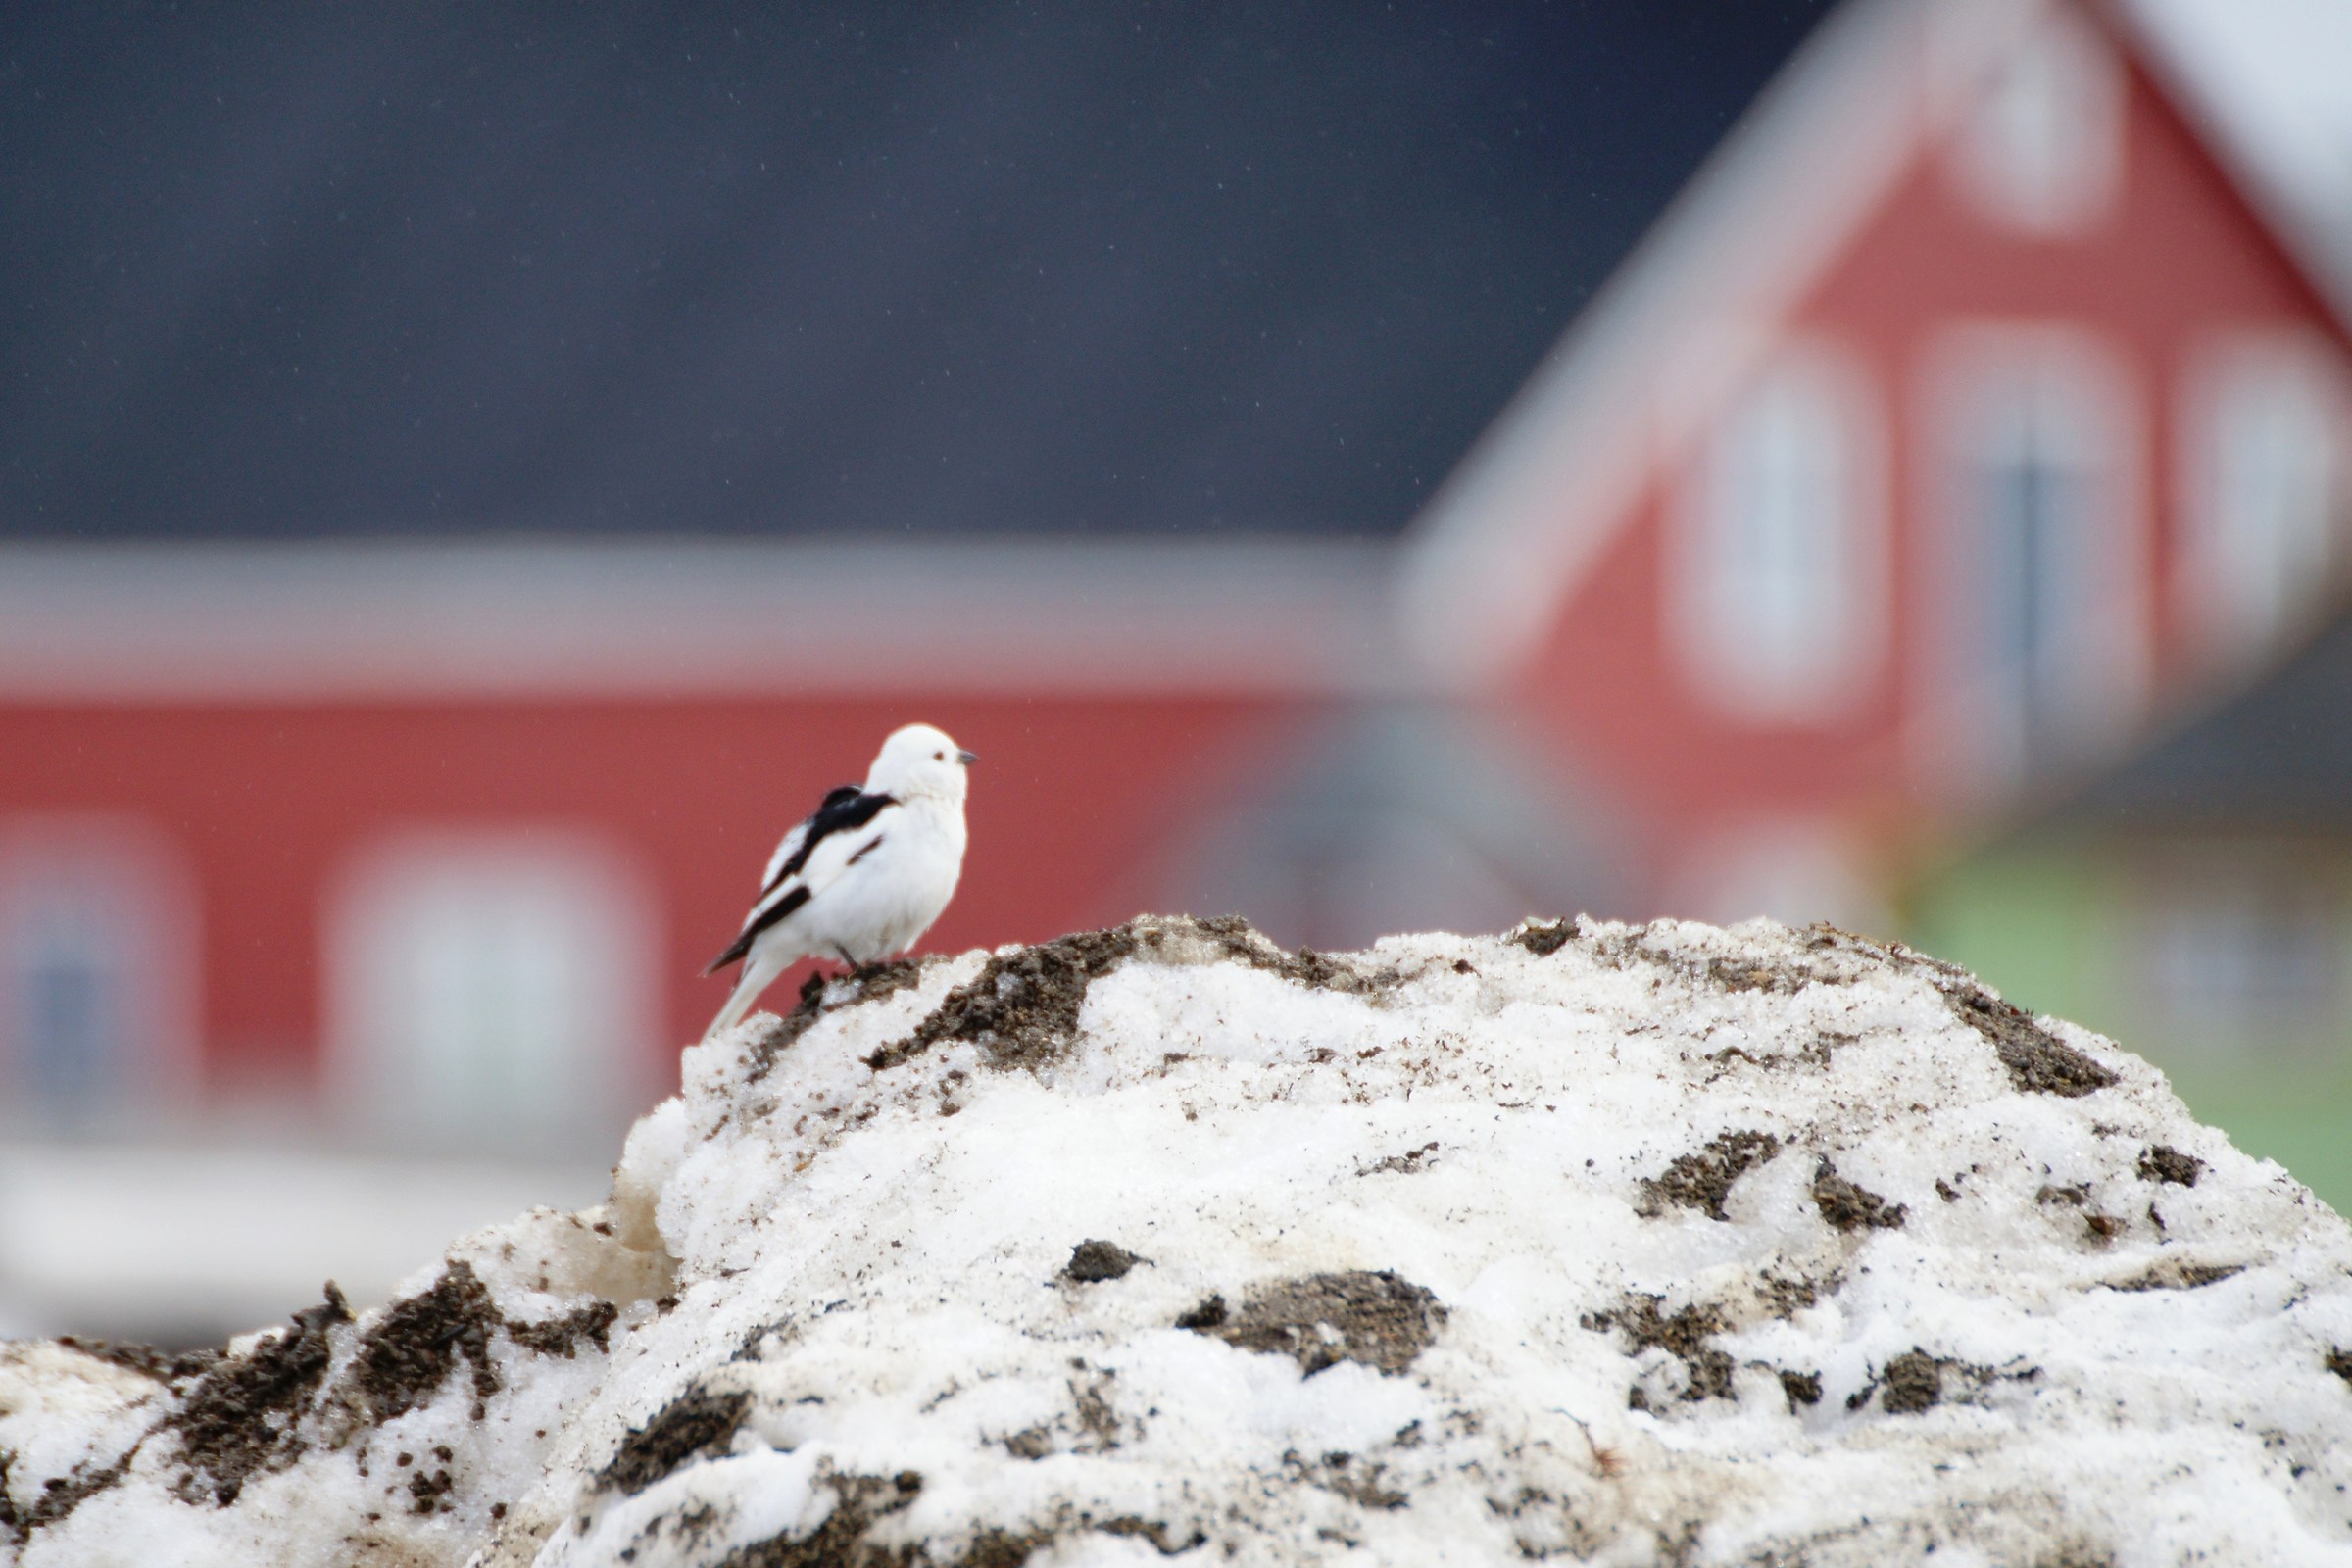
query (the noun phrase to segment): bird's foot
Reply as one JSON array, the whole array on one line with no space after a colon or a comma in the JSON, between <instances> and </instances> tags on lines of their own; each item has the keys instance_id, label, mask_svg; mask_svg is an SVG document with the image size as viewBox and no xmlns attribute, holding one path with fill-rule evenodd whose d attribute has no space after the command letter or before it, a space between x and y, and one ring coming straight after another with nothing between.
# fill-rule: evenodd
<instances>
[{"instance_id":1,"label":"bird's foot","mask_svg":"<svg viewBox=\"0 0 2352 1568\"><path fill-rule=\"evenodd\" d=\"M905 973L910 968L919 968L920 960L912 957L880 958L863 964L852 962L848 978L863 987L875 981Z\"/></svg>"}]
</instances>

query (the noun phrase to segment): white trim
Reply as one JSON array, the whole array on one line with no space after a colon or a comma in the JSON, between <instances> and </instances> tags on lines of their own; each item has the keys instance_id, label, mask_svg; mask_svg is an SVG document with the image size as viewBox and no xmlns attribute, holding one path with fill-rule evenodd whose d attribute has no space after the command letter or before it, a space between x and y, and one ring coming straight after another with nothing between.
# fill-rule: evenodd
<instances>
[{"instance_id":1,"label":"white trim","mask_svg":"<svg viewBox=\"0 0 2352 1568\"><path fill-rule=\"evenodd\" d=\"M1599 293L1411 526L1401 566L1397 600L1405 649L1441 684L1474 687L1491 683L1533 652L1568 592L1612 536L1661 458L1677 452L1772 342L1790 303L1867 218L1909 162L1923 129L1919 82L1935 0L1849 0L1803 46Z\"/></svg>"},{"instance_id":2,"label":"white trim","mask_svg":"<svg viewBox=\"0 0 2352 1568\"><path fill-rule=\"evenodd\" d=\"M1992 222L2029 234L2050 237L2081 235L2098 229L2113 215L2126 180L2129 82L2119 48L2108 34L2075 10L2051 6L2017 38L1997 67L1974 85L1973 98L1946 148L1945 167L1963 202Z\"/></svg>"},{"instance_id":3,"label":"white trim","mask_svg":"<svg viewBox=\"0 0 2352 1568\"><path fill-rule=\"evenodd\" d=\"M1883 396L1858 357L1831 338L1805 333L1786 340L1720 410L1712 427L1677 466L1667 515L1661 585L1670 652L1696 688L1722 711L1756 726L1823 724L1847 716L1883 674L1889 622L1889 521ZM1804 535L1829 569L1800 576L1809 603L1781 606L1784 625L1770 624L1771 605L1758 597L1776 586L1749 576L1742 546L1752 542L1758 507L1776 507L1782 525ZM1777 454L1813 465L1820 494L1790 495L1745 467L1758 440L1777 436L1796 438Z\"/></svg>"},{"instance_id":4,"label":"white trim","mask_svg":"<svg viewBox=\"0 0 2352 1568\"><path fill-rule=\"evenodd\" d=\"M316 1299L321 1280L333 1278L358 1309L387 1301L399 1285L460 1238L544 1204L563 1210L598 1203L611 1187L608 1164L594 1159L537 1165L502 1160L369 1157L318 1137L316 1115L306 1107L281 1118L222 1115L152 1142L0 1140L0 1338L74 1332L143 1338L231 1334L284 1317L291 1303Z\"/></svg>"},{"instance_id":5,"label":"white trim","mask_svg":"<svg viewBox=\"0 0 2352 1568\"><path fill-rule=\"evenodd\" d=\"M2287 172L2263 111L2252 105L2239 106L2250 90L2218 62L2201 58L2201 39L2164 0L2114 0L2105 10L2129 27L2142 60L2180 112L2341 324L2352 325L2352 218L2337 206L2320 203ZM2215 25L2230 26L2227 5L2214 9Z\"/></svg>"},{"instance_id":6,"label":"white trim","mask_svg":"<svg viewBox=\"0 0 2352 1568\"><path fill-rule=\"evenodd\" d=\"M957 545L535 543L0 547L0 700L591 695L1098 692L1380 695L1407 687L1387 640L1391 545L1281 541L1104 545L1027 539Z\"/></svg>"},{"instance_id":7,"label":"white trim","mask_svg":"<svg viewBox=\"0 0 2352 1568\"><path fill-rule=\"evenodd\" d=\"M2252 325L2209 336L2188 358L2176 390L2174 415L2176 579L2172 590L2196 638L2199 654L2225 674L2255 668L2332 602L2343 569L2352 475L2352 403L2341 351L2316 331ZM2297 560L2292 539L2271 539L2286 552L2266 562L2268 581L2247 581L2245 549L2244 518L2233 514L2225 465L2239 454L2223 450L2231 434L2244 435L2249 395L2267 405L2264 414L2302 413L2311 416L2308 478L2315 489L2311 535Z\"/></svg>"},{"instance_id":8,"label":"white trim","mask_svg":"<svg viewBox=\"0 0 2352 1568\"><path fill-rule=\"evenodd\" d=\"M1698 836L1670 869L1662 906L1674 915L1730 925L1763 916L1796 927L1822 920L1848 930L1866 932L1890 930L1893 923L1860 844L1848 825L1818 817L1767 815L1712 829Z\"/></svg>"}]
</instances>

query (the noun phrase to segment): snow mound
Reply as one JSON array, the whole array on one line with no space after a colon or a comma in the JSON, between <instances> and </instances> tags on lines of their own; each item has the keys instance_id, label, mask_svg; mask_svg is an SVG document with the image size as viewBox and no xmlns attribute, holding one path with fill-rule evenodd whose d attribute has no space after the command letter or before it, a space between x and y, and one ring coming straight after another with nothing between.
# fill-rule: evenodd
<instances>
[{"instance_id":1,"label":"snow mound","mask_svg":"<svg viewBox=\"0 0 2352 1568\"><path fill-rule=\"evenodd\" d=\"M1359 955L1286 954L1237 921L1148 920L1030 948L933 959L809 988L789 1018L759 1017L684 1056L684 1089L632 1133L605 1209L532 1216L463 1241L390 1306L353 1321L335 1297L221 1356L178 1359L67 1342L0 1347L0 1558L25 1564L233 1563L1063 1568L1078 1564L1587 1561L1621 1565L2352 1563L2352 1230L2288 1176L2194 1122L2152 1068L2099 1037L2018 1011L1957 969L1825 928L1531 923L1503 938L1398 937Z\"/></svg>"}]
</instances>

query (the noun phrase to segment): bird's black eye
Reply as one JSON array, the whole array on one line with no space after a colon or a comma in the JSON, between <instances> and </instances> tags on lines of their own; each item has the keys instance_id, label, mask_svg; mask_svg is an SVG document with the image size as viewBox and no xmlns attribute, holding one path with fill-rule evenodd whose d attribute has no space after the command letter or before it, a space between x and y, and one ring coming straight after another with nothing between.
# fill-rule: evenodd
<instances>
[{"instance_id":1,"label":"bird's black eye","mask_svg":"<svg viewBox=\"0 0 2352 1568\"><path fill-rule=\"evenodd\" d=\"M935 754L935 760L944 761L947 755L943 752L939 752Z\"/></svg>"}]
</instances>

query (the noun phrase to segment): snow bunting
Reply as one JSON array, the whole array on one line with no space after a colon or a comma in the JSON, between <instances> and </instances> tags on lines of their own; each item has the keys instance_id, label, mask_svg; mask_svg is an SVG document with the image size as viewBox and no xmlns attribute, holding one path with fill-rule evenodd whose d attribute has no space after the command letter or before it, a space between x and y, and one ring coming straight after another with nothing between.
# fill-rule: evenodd
<instances>
[{"instance_id":1,"label":"snow bunting","mask_svg":"<svg viewBox=\"0 0 2352 1568\"><path fill-rule=\"evenodd\" d=\"M911 724L895 731L880 749L863 786L844 785L829 792L813 813L786 833L764 869L761 891L736 940L704 971L707 975L741 959L741 979L705 1036L706 1040L738 1022L762 991L786 969L803 957L837 958L858 968L908 948L941 915L956 889L967 837L963 811L972 755L929 724Z\"/></svg>"}]
</instances>

